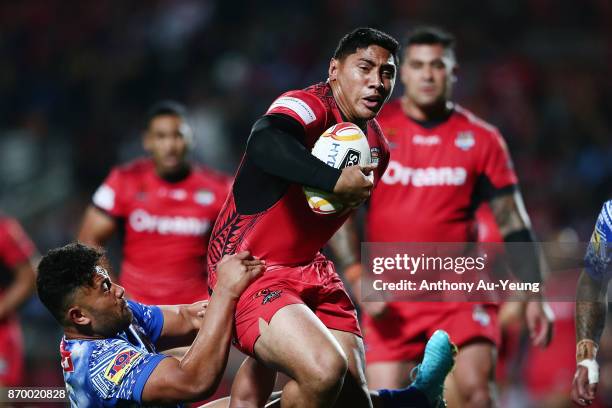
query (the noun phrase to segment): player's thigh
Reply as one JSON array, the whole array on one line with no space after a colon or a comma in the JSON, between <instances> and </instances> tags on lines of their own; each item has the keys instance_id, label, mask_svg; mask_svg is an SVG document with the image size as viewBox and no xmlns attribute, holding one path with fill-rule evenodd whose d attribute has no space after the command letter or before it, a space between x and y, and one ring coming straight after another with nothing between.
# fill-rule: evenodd
<instances>
[{"instance_id":1,"label":"player's thigh","mask_svg":"<svg viewBox=\"0 0 612 408\"><path fill-rule=\"evenodd\" d=\"M454 381L458 392L465 397L477 391L490 390L494 377L496 358L496 348L491 342L485 340L468 343L460 348L456 357L456 362L455 367L451 375L452 381Z\"/></svg>"},{"instance_id":2,"label":"player's thigh","mask_svg":"<svg viewBox=\"0 0 612 408\"><path fill-rule=\"evenodd\" d=\"M321 376L325 377L346 372L347 358L336 338L331 333L305 304L291 304L280 309L276 312L268 324L263 319L259 319L259 329L260 335L255 344L254 349L257 359L270 366L278 369L299 382L308 380L312 377Z\"/></svg>"},{"instance_id":3,"label":"player's thigh","mask_svg":"<svg viewBox=\"0 0 612 408\"><path fill-rule=\"evenodd\" d=\"M410 374L412 368L416 365L416 361L387 361L383 362L377 362L368 364L366 368L367 379L369 387L374 390L381 389L390 389L403 388L407 386L411 383Z\"/></svg>"},{"instance_id":4,"label":"player's thigh","mask_svg":"<svg viewBox=\"0 0 612 408\"><path fill-rule=\"evenodd\" d=\"M273 390L276 378L276 371L266 366L262 363L251 357L247 357L241 365L234 379L231 390L231 396L230 407L252 408L264 406Z\"/></svg>"},{"instance_id":5,"label":"player's thigh","mask_svg":"<svg viewBox=\"0 0 612 408\"><path fill-rule=\"evenodd\" d=\"M336 406L341 407L346 406L357 407L361 406L370 408L371 404L365 372L365 357L364 346L362 338L350 332L335 330L330 330L342 348L348 359L348 369L345 378L343 388L337 400Z\"/></svg>"}]
</instances>

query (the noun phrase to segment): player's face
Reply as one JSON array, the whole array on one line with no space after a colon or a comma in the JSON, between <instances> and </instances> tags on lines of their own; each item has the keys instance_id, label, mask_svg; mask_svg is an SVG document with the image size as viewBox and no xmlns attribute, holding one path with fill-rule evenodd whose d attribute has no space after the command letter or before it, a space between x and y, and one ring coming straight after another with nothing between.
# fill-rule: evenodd
<instances>
[{"instance_id":1,"label":"player's face","mask_svg":"<svg viewBox=\"0 0 612 408\"><path fill-rule=\"evenodd\" d=\"M338 104L343 113L349 121L362 121L374 118L378 113L391 94L395 84L396 72L396 67L392 53L384 48L377 45L371 45L366 48L362 48L340 60L332 59L329 70L329 78Z\"/></svg>"},{"instance_id":2,"label":"player's face","mask_svg":"<svg viewBox=\"0 0 612 408\"><path fill-rule=\"evenodd\" d=\"M94 334L106 337L110 337L121 331L127 329L131 322L133 316L124 297L124 288L111 282L110 277L103 270L94 277L93 287L82 289L79 295L79 302L91 319L91 329Z\"/></svg>"},{"instance_id":3,"label":"player's face","mask_svg":"<svg viewBox=\"0 0 612 408\"><path fill-rule=\"evenodd\" d=\"M405 94L412 103L421 108L429 108L446 102L450 97L455 68L455 64L452 53L439 44L419 44L409 46L405 51L404 58L401 68L401 80L405 87Z\"/></svg>"},{"instance_id":4,"label":"player's face","mask_svg":"<svg viewBox=\"0 0 612 408\"><path fill-rule=\"evenodd\" d=\"M169 114L157 116L152 119L146 132L144 138L144 148L151 154L157 170L160 175L170 175L183 169L185 165L187 152L191 139L191 130L189 126L181 117Z\"/></svg>"}]
</instances>

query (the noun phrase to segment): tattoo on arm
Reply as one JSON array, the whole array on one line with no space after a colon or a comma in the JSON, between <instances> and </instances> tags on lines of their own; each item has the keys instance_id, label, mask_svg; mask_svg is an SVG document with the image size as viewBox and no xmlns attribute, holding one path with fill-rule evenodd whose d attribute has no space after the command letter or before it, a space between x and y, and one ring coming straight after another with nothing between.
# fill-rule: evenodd
<instances>
[{"instance_id":1,"label":"tattoo on arm","mask_svg":"<svg viewBox=\"0 0 612 408\"><path fill-rule=\"evenodd\" d=\"M576 340L589 339L599 343L605 324L607 311L607 283L596 281L583 272L579 278L576 303Z\"/></svg>"}]
</instances>

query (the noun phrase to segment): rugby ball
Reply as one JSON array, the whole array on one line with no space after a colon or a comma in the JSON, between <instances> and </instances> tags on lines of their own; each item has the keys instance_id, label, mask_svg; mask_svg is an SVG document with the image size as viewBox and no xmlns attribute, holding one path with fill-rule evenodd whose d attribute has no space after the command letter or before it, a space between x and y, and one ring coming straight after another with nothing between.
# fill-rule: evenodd
<instances>
[{"instance_id":1,"label":"rugby ball","mask_svg":"<svg viewBox=\"0 0 612 408\"><path fill-rule=\"evenodd\" d=\"M327 129L319 138L315 144L311 152L314 156L328 165L338 169L342 169L349 166L356 165L369 165L371 162L371 154L367 138L361 129L353 123L345 122L341 122ZM333 193L323 191L310 187L304 186L303 189L307 199L308 204L312 211L318 214L334 214L343 210L343 206L337 199Z\"/></svg>"}]
</instances>

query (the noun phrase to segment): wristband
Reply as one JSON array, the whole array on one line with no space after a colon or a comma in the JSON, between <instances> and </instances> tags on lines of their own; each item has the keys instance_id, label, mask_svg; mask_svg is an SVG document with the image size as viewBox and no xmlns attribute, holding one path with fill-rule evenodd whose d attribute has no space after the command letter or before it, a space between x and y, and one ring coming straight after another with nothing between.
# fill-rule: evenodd
<instances>
[{"instance_id":1,"label":"wristband","mask_svg":"<svg viewBox=\"0 0 612 408\"><path fill-rule=\"evenodd\" d=\"M597 362L593 359L586 359L577 363L578 366L586 367L588 378L589 384L595 384L599 382L599 367Z\"/></svg>"}]
</instances>

